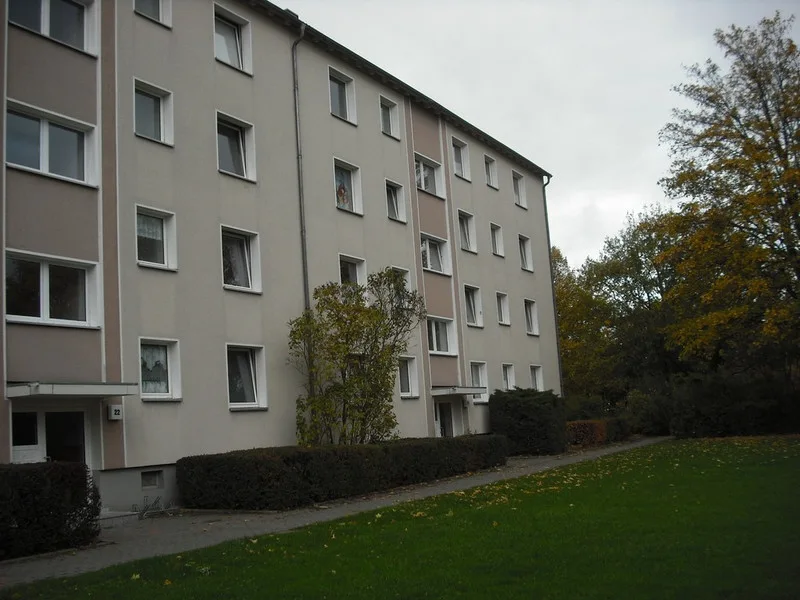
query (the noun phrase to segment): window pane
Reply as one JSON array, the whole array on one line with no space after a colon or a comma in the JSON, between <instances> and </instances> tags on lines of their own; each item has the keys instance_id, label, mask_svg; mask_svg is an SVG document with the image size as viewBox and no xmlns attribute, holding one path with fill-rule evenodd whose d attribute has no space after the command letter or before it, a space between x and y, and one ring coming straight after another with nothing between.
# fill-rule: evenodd
<instances>
[{"instance_id":1,"label":"window pane","mask_svg":"<svg viewBox=\"0 0 800 600\"><path fill-rule=\"evenodd\" d=\"M142 394L165 394L169 393L169 378L168 349L166 345L142 344L141 349L141 368L142 390Z\"/></svg>"},{"instance_id":2,"label":"window pane","mask_svg":"<svg viewBox=\"0 0 800 600\"><path fill-rule=\"evenodd\" d=\"M391 107L381 104L381 115L382 131L387 134L392 134L391 111Z\"/></svg>"},{"instance_id":3,"label":"window pane","mask_svg":"<svg viewBox=\"0 0 800 600\"><path fill-rule=\"evenodd\" d=\"M422 163L419 161L415 161L415 179L417 188L422 188Z\"/></svg>"},{"instance_id":4,"label":"window pane","mask_svg":"<svg viewBox=\"0 0 800 600\"><path fill-rule=\"evenodd\" d=\"M399 219L399 214L398 197L397 190L394 186L386 185L387 204L388 214L389 218L395 219Z\"/></svg>"},{"instance_id":5,"label":"window pane","mask_svg":"<svg viewBox=\"0 0 800 600\"><path fill-rule=\"evenodd\" d=\"M335 166L335 183L336 203L338 208L344 209L349 211L353 211L352 186L352 172L344 167Z\"/></svg>"},{"instance_id":6,"label":"window pane","mask_svg":"<svg viewBox=\"0 0 800 600\"><path fill-rule=\"evenodd\" d=\"M410 369L409 360L401 359L399 363L399 370L400 390L401 394L407 394L411 393L409 367Z\"/></svg>"},{"instance_id":7,"label":"window pane","mask_svg":"<svg viewBox=\"0 0 800 600\"><path fill-rule=\"evenodd\" d=\"M428 346L429 350L434 351L436 350L434 336L434 322L428 319L427 324L427 328Z\"/></svg>"},{"instance_id":8,"label":"window pane","mask_svg":"<svg viewBox=\"0 0 800 600\"><path fill-rule=\"evenodd\" d=\"M77 321L86 321L86 270L52 264L48 266L49 272L49 318Z\"/></svg>"},{"instance_id":9,"label":"window pane","mask_svg":"<svg viewBox=\"0 0 800 600\"><path fill-rule=\"evenodd\" d=\"M135 96L135 132L140 135L153 139L162 140L161 123L161 98L157 96L149 94L136 89Z\"/></svg>"},{"instance_id":10,"label":"window pane","mask_svg":"<svg viewBox=\"0 0 800 600\"><path fill-rule=\"evenodd\" d=\"M513 177L513 190L516 203L520 203L520 182L518 177Z\"/></svg>"},{"instance_id":11,"label":"window pane","mask_svg":"<svg viewBox=\"0 0 800 600\"><path fill-rule=\"evenodd\" d=\"M136 0L135 5L136 11L153 19L160 21L160 0Z\"/></svg>"},{"instance_id":12,"label":"window pane","mask_svg":"<svg viewBox=\"0 0 800 600\"><path fill-rule=\"evenodd\" d=\"M331 113L344 119L348 118L347 109L346 84L333 77L330 77L330 91Z\"/></svg>"},{"instance_id":13,"label":"window pane","mask_svg":"<svg viewBox=\"0 0 800 600\"><path fill-rule=\"evenodd\" d=\"M526 240L519 238L519 245L521 264L522 268L526 269L528 268L527 251L527 247Z\"/></svg>"},{"instance_id":14,"label":"window pane","mask_svg":"<svg viewBox=\"0 0 800 600\"><path fill-rule=\"evenodd\" d=\"M40 263L7 257L6 262L6 306L7 314L12 315L35 317L40 317Z\"/></svg>"},{"instance_id":15,"label":"window pane","mask_svg":"<svg viewBox=\"0 0 800 600\"><path fill-rule=\"evenodd\" d=\"M55 39L77 48L84 49L84 6L68 0L50 0L50 36Z\"/></svg>"},{"instance_id":16,"label":"window pane","mask_svg":"<svg viewBox=\"0 0 800 600\"><path fill-rule=\"evenodd\" d=\"M10 0L8 7L9 15L8 14L9 21L28 28L37 32L41 32L41 2L38 0L34 1L30 0Z\"/></svg>"},{"instance_id":17,"label":"window pane","mask_svg":"<svg viewBox=\"0 0 800 600\"><path fill-rule=\"evenodd\" d=\"M423 175L423 189L431 193L435 194L436 192L435 171L434 168L428 165L424 164L422 165Z\"/></svg>"},{"instance_id":18,"label":"window pane","mask_svg":"<svg viewBox=\"0 0 800 600\"><path fill-rule=\"evenodd\" d=\"M438 351L445 352L449 351L447 335L447 324L443 322L439 321L435 323L436 343L436 347Z\"/></svg>"},{"instance_id":19,"label":"window pane","mask_svg":"<svg viewBox=\"0 0 800 600\"><path fill-rule=\"evenodd\" d=\"M78 180L84 180L84 133L69 129L50 123L49 128L49 172Z\"/></svg>"},{"instance_id":20,"label":"window pane","mask_svg":"<svg viewBox=\"0 0 800 600\"><path fill-rule=\"evenodd\" d=\"M249 240L244 236L227 234L223 234L222 239L224 284L248 288L250 287Z\"/></svg>"},{"instance_id":21,"label":"window pane","mask_svg":"<svg viewBox=\"0 0 800 600\"><path fill-rule=\"evenodd\" d=\"M219 168L220 170L244 176L245 175L243 150L242 141L242 131L238 128L221 123L218 123L218 146Z\"/></svg>"},{"instance_id":22,"label":"window pane","mask_svg":"<svg viewBox=\"0 0 800 600\"><path fill-rule=\"evenodd\" d=\"M7 116L7 161L16 164L36 169L40 169L40 120L8 111Z\"/></svg>"},{"instance_id":23,"label":"window pane","mask_svg":"<svg viewBox=\"0 0 800 600\"><path fill-rule=\"evenodd\" d=\"M476 320L475 291L469 288L466 292L466 317L467 323L475 324Z\"/></svg>"},{"instance_id":24,"label":"window pane","mask_svg":"<svg viewBox=\"0 0 800 600\"><path fill-rule=\"evenodd\" d=\"M480 365L476 364L471 364L471 373L472 385L477 387L482 385L481 381L480 370Z\"/></svg>"},{"instance_id":25,"label":"window pane","mask_svg":"<svg viewBox=\"0 0 800 600\"><path fill-rule=\"evenodd\" d=\"M497 306L498 320L502 322L506 319L505 318L503 307L503 297L499 295L496 298Z\"/></svg>"},{"instance_id":26,"label":"window pane","mask_svg":"<svg viewBox=\"0 0 800 600\"><path fill-rule=\"evenodd\" d=\"M159 264L165 264L164 231L164 221L162 218L145 214L137 214L137 251L138 260Z\"/></svg>"},{"instance_id":27,"label":"window pane","mask_svg":"<svg viewBox=\"0 0 800 600\"><path fill-rule=\"evenodd\" d=\"M455 173L460 176L464 175L463 169L462 154L462 149L460 146L454 145L453 148L454 153Z\"/></svg>"},{"instance_id":28,"label":"window pane","mask_svg":"<svg viewBox=\"0 0 800 600\"><path fill-rule=\"evenodd\" d=\"M240 34L239 27L218 17L215 20L215 57L237 68L242 69L240 45Z\"/></svg>"},{"instance_id":29,"label":"window pane","mask_svg":"<svg viewBox=\"0 0 800 600\"><path fill-rule=\"evenodd\" d=\"M254 351L247 349L228 349L228 369L229 399L230 403L243 403L256 404L256 399L254 373Z\"/></svg>"},{"instance_id":30,"label":"window pane","mask_svg":"<svg viewBox=\"0 0 800 600\"><path fill-rule=\"evenodd\" d=\"M459 216L459 222L461 238L461 248L467 250L471 250L471 244L469 230L469 223L468 218L464 216Z\"/></svg>"},{"instance_id":31,"label":"window pane","mask_svg":"<svg viewBox=\"0 0 800 600\"><path fill-rule=\"evenodd\" d=\"M349 283L358 284L358 273L357 264L346 260L340 260L340 279L341 283Z\"/></svg>"},{"instance_id":32,"label":"window pane","mask_svg":"<svg viewBox=\"0 0 800 600\"><path fill-rule=\"evenodd\" d=\"M38 435L37 412L12 412L12 446L30 446L38 444Z\"/></svg>"},{"instance_id":33,"label":"window pane","mask_svg":"<svg viewBox=\"0 0 800 600\"><path fill-rule=\"evenodd\" d=\"M435 242L429 242L429 249L430 269L441 272L443 271L442 265L441 248L439 244Z\"/></svg>"}]
</instances>

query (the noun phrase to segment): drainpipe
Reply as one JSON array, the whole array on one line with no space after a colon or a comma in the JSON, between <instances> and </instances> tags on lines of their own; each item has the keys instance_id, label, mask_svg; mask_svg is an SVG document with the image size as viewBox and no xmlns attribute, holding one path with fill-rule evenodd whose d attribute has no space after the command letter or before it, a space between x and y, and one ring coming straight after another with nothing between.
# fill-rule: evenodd
<instances>
[{"instance_id":1,"label":"drainpipe","mask_svg":"<svg viewBox=\"0 0 800 600\"><path fill-rule=\"evenodd\" d=\"M295 127L297 166L301 246L301 257L303 277L304 309L309 310L311 305L310 299L307 245L304 193L303 158L301 136L298 68L297 47L304 37L306 28L306 23L300 23L300 36L294 42L291 49L292 59Z\"/></svg>"},{"instance_id":2,"label":"drainpipe","mask_svg":"<svg viewBox=\"0 0 800 600\"><path fill-rule=\"evenodd\" d=\"M543 187L543 199L545 218L548 253L548 264L551 282L551 291L556 331L557 360L559 375L559 384L561 392L560 396L564 397L563 376L560 344L559 335L559 327L554 282L554 273L552 263L552 251L546 195L546 188L549 184L552 177L549 175L545 175L545 181Z\"/></svg>"}]
</instances>

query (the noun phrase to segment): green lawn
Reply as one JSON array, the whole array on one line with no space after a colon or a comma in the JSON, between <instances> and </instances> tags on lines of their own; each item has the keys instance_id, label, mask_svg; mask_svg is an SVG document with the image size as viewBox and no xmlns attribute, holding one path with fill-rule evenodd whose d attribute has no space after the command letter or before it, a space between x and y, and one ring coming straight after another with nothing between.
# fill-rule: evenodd
<instances>
[{"instance_id":1,"label":"green lawn","mask_svg":"<svg viewBox=\"0 0 800 600\"><path fill-rule=\"evenodd\" d=\"M528 477L402 505L284 534L243 540L180 555L145 560L70 579L47 582L9 590L2 598L220 599L225 598L495 598L631 598L800 598L800 436L710 439L664 443Z\"/></svg>"}]
</instances>

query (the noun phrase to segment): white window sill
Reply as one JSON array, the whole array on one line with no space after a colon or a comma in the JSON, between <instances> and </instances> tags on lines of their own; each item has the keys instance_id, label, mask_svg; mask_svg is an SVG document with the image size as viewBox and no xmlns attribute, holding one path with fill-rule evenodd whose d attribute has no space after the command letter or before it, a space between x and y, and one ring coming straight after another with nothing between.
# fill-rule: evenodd
<instances>
[{"instance_id":1,"label":"white window sill","mask_svg":"<svg viewBox=\"0 0 800 600\"><path fill-rule=\"evenodd\" d=\"M257 180L252 178L218 168L219 173L233 178L255 184L257 183Z\"/></svg>"},{"instance_id":2,"label":"white window sill","mask_svg":"<svg viewBox=\"0 0 800 600\"><path fill-rule=\"evenodd\" d=\"M29 317L13 315L6 315L6 323L56 327L95 330L100 330L101 326L86 322L63 320L45 319L34 317Z\"/></svg>"},{"instance_id":3,"label":"white window sill","mask_svg":"<svg viewBox=\"0 0 800 600\"><path fill-rule=\"evenodd\" d=\"M144 140L151 142L171 148L175 148L174 143L159 139L150 137L139 133L135 131L134 132L135 137Z\"/></svg>"},{"instance_id":4,"label":"white window sill","mask_svg":"<svg viewBox=\"0 0 800 600\"><path fill-rule=\"evenodd\" d=\"M535 271L531 268L520 267L522 268L520 269L526 272L532 273Z\"/></svg>"},{"instance_id":5,"label":"white window sill","mask_svg":"<svg viewBox=\"0 0 800 600\"><path fill-rule=\"evenodd\" d=\"M157 270L169 272L178 272L178 268L167 265L156 263L152 263L147 261L137 260L137 264L139 267Z\"/></svg>"},{"instance_id":6,"label":"white window sill","mask_svg":"<svg viewBox=\"0 0 800 600\"><path fill-rule=\"evenodd\" d=\"M336 206L337 210L345 213L355 215L353 216L363 217L364 215L363 211L358 211Z\"/></svg>"},{"instance_id":7,"label":"white window sill","mask_svg":"<svg viewBox=\"0 0 800 600\"><path fill-rule=\"evenodd\" d=\"M230 291L244 293L257 295L261 295L262 293L261 289L250 288L233 285L227 284L223 284L223 289Z\"/></svg>"},{"instance_id":8,"label":"white window sill","mask_svg":"<svg viewBox=\"0 0 800 600\"><path fill-rule=\"evenodd\" d=\"M530 332L526 332L528 336L537 338L541 336L540 335L539 333Z\"/></svg>"},{"instance_id":9,"label":"white window sill","mask_svg":"<svg viewBox=\"0 0 800 600\"><path fill-rule=\"evenodd\" d=\"M510 327L511 325L511 323L510 322L506 322L498 321L498 325L506 327Z\"/></svg>"},{"instance_id":10,"label":"white window sill","mask_svg":"<svg viewBox=\"0 0 800 600\"><path fill-rule=\"evenodd\" d=\"M435 198L445 201L446 197L417 186L417 190Z\"/></svg>"},{"instance_id":11,"label":"white window sill","mask_svg":"<svg viewBox=\"0 0 800 600\"><path fill-rule=\"evenodd\" d=\"M499 191L499 186L492 184L487 182L486 186L496 191Z\"/></svg>"},{"instance_id":12,"label":"white window sill","mask_svg":"<svg viewBox=\"0 0 800 600\"><path fill-rule=\"evenodd\" d=\"M478 329L483 329L485 325L476 323L468 323L470 322L466 323L468 327Z\"/></svg>"},{"instance_id":13,"label":"white window sill","mask_svg":"<svg viewBox=\"0 0 800 600\"><path fill-rule=\"evenodd\" d=\"M468 183L471 183L471 181L470 177L456 173L454 171L454 176Z\"/></svg>"},{"instance_id":14,"label":"white window sill","mask_svg":"<svg viewBox=\"0 0 800 600\"><path fill-rule=\"evenodd\" d=\"M525 210L528 210L528 206L525 204L523 204L515 202L515 204L516 206Z\"/></svg>"},{"instance_id":15,"label":"white window sill","mask_svg":"<svg viewBox=\"0 0 800 600\"><path fill-rule=\"evenodd\" d=\"M6 166L9 168L60 181L96 190L99 189L99 185L92 184L85 181L75 179L29 167L8 162L6 162Z\"/></svg>"},{"instance_id":16,"label":"white window sill","mask_svg":"<svg viewBox=\"0 0 800 600\"><path fill-rule=\"evenodd\" d=\"M478 254L478 251L475 249L466 248L462 247L461 250L468 253L476 255Z\"/></svg>"},{"instance_id":17,"label":"white window sill","mask_svg":"<svg viewBox=\"0 0 800 600\"><path fill-rule=\"evenodd\" d=\"M429 355L436 356L454 357L458 357L458 353L436 351L430 350L429 351Z\"/></svg>"},{"instance_id":18,"label":"white window sill","mask_svg":"<svg viewBox=\"0 0 800 600\"><path fill-rule=\"evenodd\" d=\"M400 137L392 133L389 133L385 131L381 132L387 137L399 142L402 141Z\"/></svg>"},{"instance_id":19,"label":"white window sill","mask_svg":"<svg viewBox=\"0 0 800 600\"><path fill-rule=\"evenodd\" d=\"M157 403L178 403L182 402L182 397L164 396L151 396L141 395L140 398L142 402Z\"/></svg>"},{"instance_id":20,"label":"white window sill","mask_svg":"<svg viewBox=\"0 0 800 600\"><path fill-rule=\"evenodd\" d=\"M493 256L499 257L501 258L505 258L505 255L500 253L494 252L492 252Z\"/></svg>"},{"instance_id":21,"label":"white window sill","mask_svg":"<svg viewBox=\"0 0 800 600\"><path fill-rule=\"evenodd\" d=\"M264 412L268 410L267 406L247 404L248 405L239 405L229 404L229 412Z\"/></svg>"},{"instance_id":22,"label":"white window sill","mask_svg":"<svg viewBox=\"0 0 800 600\"><path fill-rule=\"evenodd\" d=\"M89 50L73 46L37 31L11 21L8 23L19 29L30 33L66 48L84 55L97 60L98 57L97 53Z\"/></svg>"},{"instance_id":23,"label":"white window sill","mask_svg":"<svg viewBox=\"0 0 800 600\"><path fill-rule=\"evenodd\" d=\"M215 56L217 63L221 64L228 68L229 68L237 72L252 78L253 77L253 73L242 68L236 66Z\"/></svg>"},{"instance_id":24,"label":"white window sill","mask_svg":"<svg viewBox=\"0 0 800 600\"><path fill-rule=\"evenodd\" d=\"M443 276L447 277L451 277L453 276L449 273L441 271L434 270L426 267L423 267L423 271Z\"/></svg>"},{"instance_id":25,"label":"white window sill","mask_svg":"<svg viewBox=\"0 0 800 600\"><path fill-rule=\"evenodd\" d=\"M330 114L337 119L346 123L354 127L357 127L357 122L341 116L331 112Z\"/></svg>"},{"instance_id":26,"label":"white window sill","mask_svg":"<svg viewBox=\"0 0 800 600\"><path fill-rule=\"evenodd\" d=\"M396 223L404 225L407 225L407 220L398 218L388 217L389 220Z\"/></svg>"},{"instance_id":27,"label":"white window sill","mask_svg":"<svg viewBox=\"0 0 800 600\"><path fill-rule=\"evenodd\" d=\"M138 11L138 10L134 9L134 13L140 17L145 19L153 23L160 25L165 28L170 30L172 29L172 25L159 20Z\"/></svg>"}]
</instances>

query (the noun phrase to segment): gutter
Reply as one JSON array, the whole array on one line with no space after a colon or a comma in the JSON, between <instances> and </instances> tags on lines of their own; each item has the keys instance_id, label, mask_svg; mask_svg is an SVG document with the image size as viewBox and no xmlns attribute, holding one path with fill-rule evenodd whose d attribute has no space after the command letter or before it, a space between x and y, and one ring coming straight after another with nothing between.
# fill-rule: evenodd
<instances>
[{"instance_id":1,"label":"gutter","mask_svg":"<svg viewBox=\"0 0 800 600\"><path fill-rule=\"evenodd\" d=\"M293 82L295 128L298 188L301 247L301 258L303 278L304 309L309 310L311 306L310 297L308 259L304 188L303 158L301 134L298 67L297 47L304 38L306 30L306 23L300 22L300 35L294 42L291 49Z\"/></svg>"},{"instance_id":2,"label":"gutter","mask_svg":"<svg viewBox=\"0 0 800 600\"><path fill-rule=\"evenodd\" d=\"M559 330L559 325L556 301L554 278L554 274L552 262L552 252L546 194L546 188L550 183L552 176L546 173L543 178L546 178L542 188L546 230L548 254L548 266L550 275L552 300L556 332L557 365L558 364L560 396L565 397L563 382L563 376Z\"/></svg>"}]
</instances>

